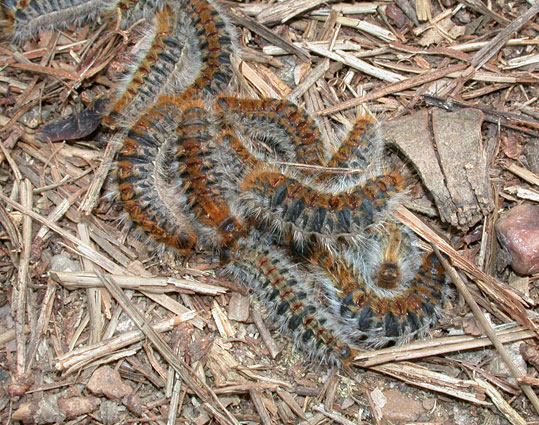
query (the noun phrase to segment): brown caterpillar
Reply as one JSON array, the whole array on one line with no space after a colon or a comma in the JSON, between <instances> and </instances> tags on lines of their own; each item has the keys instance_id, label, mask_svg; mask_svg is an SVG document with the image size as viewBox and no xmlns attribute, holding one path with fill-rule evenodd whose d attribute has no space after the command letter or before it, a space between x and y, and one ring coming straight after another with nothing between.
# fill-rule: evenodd
<instances>
[{"instance_id":1,"label":"brown caterpillar","mask_svg":"<svg viewBox=\"0 0 539 425\"><path fill-rule=\"evenodd\" d=\"M227 125L237 133L244 133L251 139L258 140L269 147L271 155L266 156L268 161L282 161L321 166L329 168L315 173L311 172L314 181L336 191L361 184L367 175L382 174L381 156L384 143L378 133L378 127L371 116L363 115L359 117L337 150L327 159L318 126L309 115L295 104L277 99L244 99L228 96L222 96L216 101L217 113ZM330 168L353 169L363 172L350 173L335 172Z\"/></svg>"},{"instance_id":2,"label":"brown caterpillar","mask_svg":"<svg viewBox=\"0 0 539 425\"><path fill-rule=\"evenodd\" d=\"M388 167L384 167L381 160L383 152L384 143L379 133L378 126L370 115L363 115L358 118L337 150L333 153L328 161L324 165L329 168L348 169L355 173L336 173L329 170L323 171L315 177L316 181L325 185L335 191L345 190L361 184L370 176L374 176L382 175Z\"/></svg>"},{"instance_id":3,"label":"brown caterpillar","mask_svg":"<svg viewBox=\"0 0 539 425\"><path fill-rule=\"evenodd\" d=\"M201 68L201 56L197 47L200 43L188 16L182 11L177 13L168 6L154 16L150 35L146 34L147 41L142 49L140 57L129 69L126 77L118 89L118 95L108 114L105 118L105 122L112 128L119 126L126 127L133 125L147 108L154 103L159 96L168 93L175 92L182 93L192 84Z\"/></svg>"},{"instance_id":4,"label":"brown caterpillar","mask_svg":"<svg viewBox=\"0 0 539 425\"><path fill-rule=\"evenodd\" d=\"M313 119L300 108L292 103L275 99L245 99L228 96L220 96L216 102L217 112L225 124L231 128L237 133L245 133L250 139L258 140L267 145L274 152L273 159L281 161L298 162L304 164L321 164L324 153L319 130Z\"/></svg>"},{"instance_id":5,"label":"brown caterpillar","mask_svg":"<svg viewBox=\"0 0 539 425\"><path fill-rule=\"evenodd\" d=\"M172 102L164 102L144 117L128 132L118 156L117 171L121 201L125 209L135 223L158 242L163 243L184 253L188 252L196 245L197 235L186 210L187 198L177 177L177 164L172 161L176 148L174 143L177 126L177 113Z\"/></svg>"},{"instance_id":6,"label":"brown caterpillar","mask_svg":"<svg viewBox=\"0 0 539 425\"><path fill-rule=\"evenodd\" d=\"M333 252L322 251L312 254L310 261L328 271L339 291L339 304L333 304L335 318L340 316L341 331L356 344L370 348L384 346L390 344L404 344L415 338L425 337L428 331L442 314L444 304L450 297L450 291L446 284L443 270L435 255L423 253L413 246L415 237L403 226L391 221L378 224L372 229L361 251L354 247L342 245Z\"/></svg>"},{"instance_id":7,"label":"brown caterpillar","mask_svg":"<svg viewBox=\"0 0 539 425\"><path fill-rule=\"evenodd\" d=\"M354 351L349 344L350 340L341 332L327 305L338 304L338 298L334 286L323 270L315 266L299 266L295 261L290 261L287 252L276 246L265 242L263 235L253 231L249 237L239 241L237 249L226 269L227 273L248 284L260 301L266 306L268 315L282 331L292 336L295 347L304 351L309 358L332 363L348 362L352 358Z\"/></svg>"},{"instance_id":8,"label":"brown caterpillar","mask_svg":"<svg viewBox=\"0 0 539 425\"><path fill-rule=\"evenodd\" d=\"M131 68L124 83L118 90L118 97L112 106L106 121L110 126L131 125L162 95L181 94L185 99L202 96L206 93L212 95L227 89L231 83L233 75L230 65L230 56L234 49L234 34L226 19L215 8L212 2L203 2L195 0L181 1L181 8L173 2L155 15L151 34L147 36L149 41L144 49L140 59Z\"/></svg>"},{"instance_id":9,"label":"brown caterpillar","mask_svg":"<svg viewBox=\"0 0 539 425\"><path fill-rule=\"evenodd\" d=\"M198 97L205 94L213 95L227 91L233 78L233 73L230 63L230 56L233 52L234 46L233 41L234 37L233 30L229 24L223 12L218 9L213 1L187 0L185 6L189 12L199 43L198 47L201 55L202 68L200 73L184 95L184 97Z\"/></svg>"},{"instance_id":10,"label":"brown caterpillar","mask_svg":"<svg viewBox=\"0 0 539 425\"><path fill-rule=\"evenodd\" d=\"M27 39L33 37L43 30L51 30L65 27L69 24L83 25L86 22L93 21L98 17L104 13L105 9L109 7L114 8L117 1L87 0L7 0L3 2L10 24L11 37L15 43L21 43Z\"/></svg>"},{"instance_id":11,"label":"brown caterpillar","mask_svg":"<svg viewBox=\"0 0 539 425\"><path fill-rule=\"evenodd\" d=\"M219 189L218 178L215 174L217 168L212 153L216 147L214 142L215 136L211 132L211 126L202 101L194 100L178 106L183 110L178 125L178 145L175 159L182 165L183 172L181 176L186 183L185 189L189 197L189 203L199 220L204 224L217 228L220 244L228 246L234 243L244 232L242 220L231 213L228 205Z\"/></svg>"},{"instance_id":12,"label":"brown caterpillar","mask_svg":"<svg viewBox=\"0 0 539 425\"><path fill-rule=\"evenodd\" d=\"M345 237L350 243L359 243L366 228L386 213L394 201L395 196L405 189L405 182L398 172L390 172L367 180L361 185L350 190L337 193L325 191L315 185L310 185L284 172L265 167L248 175L242 183L238 209L243 211L245 217L264 222L279 235L289 236L300 246L314 237L324 246L330 249L337 237Z\"/></svg>"},{"instance_id":13,"label":"brown caterpillar","mask_svg":"<svg viewBox=\"0 0 539 425\"><path fill-rule=\"evenodd\" d=\"M229 64L232 45L227 24L210 3L191 0L184 5L191 19L191 23L198 42L197 46L201 63L199 72L192 84L177 96L159 98L154 107L145 112L148 117L159 116L161 110L169 110L173 121L180 121L185 109L191 113L196 111L188 108L201 101L189 100L194 96L203 96L204 92L210 93L225 89L230 83L232 76ZM202 208L197 215L208 225L214 224L219 228L222 241L226 244L232 241L241 227L239 223L228 219L229 215L220 210L224 204L214 205L219 196L214 196L204 189L204 177L195 166L197 151L200 141L195 134L200 128L197 123L197 116L190 123L187 115L181 128L176 125L173 133L168 132L174 143L174 155L180 158L182 152L187 153L188 163L182 164L190 175L190 181L195 192L203 201L201 205L192 198L186 205L196 205ZM151 212L142 218L137 216L132 220L155 237L156 229L173 229L179 226L173 214L170 218L173 222L169 224L167 215ZM212 230L192 218L188 222L198 229L196 235L205 239L208 246L215 237ZM124 145L141 139L147 130L146 118L142 117L129 132L140 136L126 139ZM165 200L157 197L149 204L149 208L155 207L157 211L161 210L165 211L170 210ZM154 159L153 155L148 155L144 158L134 158L142 165L150 166ZM122 149L121 159L123 164L127 164L130 160L131 149ZM162 235L158 240L167 244L174 243L178 245L175 235L171 234L168 238ZM180 170L178 166L176 178L183 187L185 181L179 177ZM191 248L188 243L179 244L182 250ZM148 184L145 189L153 193L158 193ZM131 216L140 210L127 209ZM160 120L156 120L153 125L157 126ZM177 202L184 208L180 198ZM174 165L179 166L179 162L175 160ZM119 174L120 182L124 181ZM156 220L152 225L150 220ZM179 241L185 241L182 236ZM143 71L142 75L149 75ZM190 243L192 239L187 238Z\"/></svg>"}]
</instances>

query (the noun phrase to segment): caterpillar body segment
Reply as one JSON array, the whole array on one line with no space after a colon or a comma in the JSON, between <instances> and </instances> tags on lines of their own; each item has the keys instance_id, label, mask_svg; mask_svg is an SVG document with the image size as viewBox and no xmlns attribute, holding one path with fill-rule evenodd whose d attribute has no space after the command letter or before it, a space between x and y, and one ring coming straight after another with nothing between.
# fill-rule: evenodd
<instances>
[{"instance_id":1,"label":"caterpillar body segment","mask_svg":"<svg viewBox=\"0 0 539 425\"><path fill-rule=\"evenodd\" d=\"M247 135L250 139L255 140L268 147L269 154L268 159L301 163L302 164L321 165L323 160L323 147L319 130L313 119L304 111L293 103L276 99L245 99L229 96L221 96L216 100L216 105L221 111L222 120L237 132Z\"/></svg>"},{"instance_id":2,"label":"caterpillar body segment","mask_svg":"<svg viewBox=\"0 0 539 425\"><path fill-rule=\"evenodd\" d=\"M290 260L286 252L274 245L266 243L256 231L251 233L250 237L242 240L226 268L227 273L244 282L251 288L258 299L266 308L268 314L282 332L291 335L296 346L314 360L339 364L350 360L354 352L347 339L343 336L329 311L332 303L338 304L338 298L334 288L322 269L311 266L304 267Z\"/></svg>"},{"instance_id":3,"label":"caterpillar body segment","mask_svg":"<svg viewBox=\"0 0 539 425\"><path fill-rule=\"evenodd\" d=\"M241 197L238 202L246 217L266 223L274 229L277 234L291 238L300 245L313 237L329 248L337 238L343 237L354 243L358 243L367 227L386 214L393 204L399 192L405 189L404 182L398 173L390 173L367 180L360 186L338 193L325 191L320 187L301 180L292 174L273 169L263 168L248 175L241 184Z\"/></svg>"},{"instance_id":4,"label":"caterpillar body segment","mask_svg":"<svg viewBox=\"0 0 539 425\"><path fill-rule=\"evenodd\" d=\"M344 168L354 166L359 168L368 169L373 163L380 164L380 149L382 144L380 137L377 133L377 125L371 116L363 115L358 118L340 146L333 154L327 163L327 167ZM382 171L378 169L377 172Z\"/></svg>"},{"instance_id":5,"label":"caterpillar body segment","mask_svg":"<svg viewBox=\"0 0 539 425\"><path fill-rule=\"evenodd\" d=\"M175 151L175 137L177 126L177 113L170 107L170 103L164 103L154 108L131 128L124 140L118 156L117 173L121 202L135 224L158 242L163 243L181 252L187 253L196 245L198 237L186 209L187 197L177 176L177 163L173 160Z\"/></svg>"},{"instance_id":6,"label":"caterpillar body segment","mask_svg":"<svg viewBox=\"0 0 539 425\"><path fill-rule=\"evenodd\" d=\"M226 16L213 1L185 0L185 7L189 12L196 35L199 41L198 45L202 66L199 74L193 83L185 93L184 97L210 97L229 91L234 77L230 59L235 49L235 33Z\"/></svg>"}]
</instances>

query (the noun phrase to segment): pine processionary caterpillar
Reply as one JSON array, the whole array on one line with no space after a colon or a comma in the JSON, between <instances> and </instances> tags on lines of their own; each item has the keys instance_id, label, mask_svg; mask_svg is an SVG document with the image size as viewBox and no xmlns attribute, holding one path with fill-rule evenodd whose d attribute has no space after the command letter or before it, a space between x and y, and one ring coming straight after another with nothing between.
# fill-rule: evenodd
<instances>
[{"instance_id":1,"label":"pine processionary caterpillar","mask_svg":"<svg viewBox=\"0 0 539 425\"><path fill-rule=\"evenodd\" d=\"M328 311L327 303L329 298L336 300L335 291L324 272L313 267L302 269L288 259L286 252L275 246L264 243L262 236L253 231L250 237L240 241L234 257L227 266L226 272L247 283L253 290L258 299L267 307L268 313L282 331L292 335L295 346L307 353L311 358L334 363L347 362L353 355L347 340L342 338Z\"/></svg>"},{"instance_id":2,"label":"pine processionary caterpillar","mask_svg":"<svg viewBox=\"0 0 539 425\"><path fill-rule=\"evenodd\" d=\"M241 231L241 224L227 213L227 207L208 186L207 174L201 172L198 153L202 143L207 144L196 132L204 131L201 125L206 120L203 115L197 115L202 109L197 110L193 105L197 104L202 108L202 101L189 100L200 96L206 91L211 93L215 90L225 89L231 82L230 57L232 46L230 31L227 23L210 3L193 0L188 0L182 12L188 14L197 42L197 49L200 59L200 68L190 86L178 89L179 94L173 98L164 97L157 100L157 105L146 112L148 116L159 114L159 110L174 108L174 119L182 121L182 127L175 127L179 133L172 136L176 144L175 156L183 161L189 182L188 193L193 189L196 199L191 198L187 205L194 206L198 217L203 223L190 221L199 230L198 234L212 235L212 231L203 225L215 225L221 238L220 242L226 245L232 242ZM148 58L154 55L157 59L143 60L132 82L128 85L124 95L117 104L117 114L124 114L125 105L130 105L129 96L138 96L141 91L149 92L156 90L144 80L151 80L151 75L146 64L152 64L156 75L161 75L165 72L157 54L150 48ZM146 215L142 221L140 217L135 217L134 222L153 235L157 230L177 227L169 222L166 214L151 213ZM126 143L139 140L146 129L144 116L133 128L140 130L138 138L126 139ZM178 45L175 40L158 35L163 39L155 44L163 48ZM163 235L159 240L169 245L171 241L178 246L178 239L172 234L170 240ZM170 24L171 11L166 9L158 16ZM163 52L170 64L178 62L171 54ZM124 165L130 161L130 156L124 152L122 158ZM179 24L177 29L187 32L192 31ZM155 199L155 205L158 210L162 208L162 203ZM144 159L150 164L155 157L149 155ZM181 185L185 185L185 181L178 175ZM138 162L144 162L143 158L137 158ZM149 184L147 190L154 190ZM187 51L193 46L189 43ZM152 224L151 219L158 220ZM139 208L134 210L138 214ZM128 209L129 214L134 214Z\"/></svg>"},{"instance_id":3,"label":"pine processionary caterpillar","mask_svg":"<svg viewBox=\"0 0 539 425\"><path fill-rule=\"evenodd\" d=\"M118 96L105 120L110 127L120 125L129 127L135 123L146 108L154 103L159 96L171 91L182 92L192 84L201 66L199 52L195 46L198 42L193 31L192 25L186 24L187 16L182 12L177 13L167 6L163 11L158 12L153 19L152 33L147 35L148 45L143 51L140 60L136 61L129 71L124 83L118 88Z\"/></svg>"},{"instance_id":4,"label":"pine processionary caterpillar","mask_svg":"<svg viewBox=\"0 0 539 425\"><path fill-rule=\"evenodd\" d=\"M7 13L10 25L11 36L14 42L20 43L36 35L43 30L53 30L63 28L70 24L80 26L85 23L94 21L99 17L106 17L111 24L115 18L113 11L118 8L125 13L122 22L125 29L141 18L151 19L155 12L161 10L167 2L162 0L5 0L3 4Z\"/></svg>"},{"instance_id":5,"label":"pine processionary caterpillar","mask_svg":"<svg viewBox=\"0 0 539 425\"><path fill-rule=\"evenodd\" d=\"M244 232L241 220L231 214L228 204L223 198L215 177L213 175L216 167L211 156L211 151L215 149L215 145L211 146L215 136L211 134L211 127L202 101L196 100L181 105L182 113L178 128L178 147L176 155L176 160L184 165L185 170L182 177L188 182L187 193L193 193L190 202L198 218L205 224L217 227L223 245L227 246L235 242Z\"/></svg>"},{"instance_id":6,"label":"pine processionary caterpillar","mask_svg":"<svg viewBox=\"0 0 539 425\"><path fill-rule=\"evenodd\" d=\"M379 161L379 152L369 152L376 148L381 144L375 142L376 125L372 117L364 115L357 119L352 128L339 148L325 165L329 167L340 168L344 168L351 167L352 163L356 164L357 168L362 168L366 169L373 162Z\"/></svg>"},{"instance_id":7,"label":"pine processionary caterpillar","mask_svg":"<svg viewBox=\"0 0 539 425\"><path fill-rule=\"evenodd\" d=\"M118 158L118 177L121 202L135 224L156 240L185 253L199 244L206 248L228 248L227 272L248 283L283 332L291 333L296 345L309 353L312 358L338 363L348 361L356 345L374 347L424 336L441 315L443 301L448 295L440 265L433 255L422 254L414 247L415 237L406 229L388 218L388 212L406 188L406 178L399 170L383 166L381 158L383 145L372 117L360 117L335 153L326 156L316 122L297 105L278 99L240 99L230 95L234 78L229 56L234 52L234 33L223 12L212 0L7 0L7 5L16 41L22 41L44 29L90 21L102 16L113 22L115 10L121 10L124 24L143 18L152 28L136 62L130 69L107 118L111 126L124 128L125 135ZM330 169L315 174L305 174L281 162L364 170L360 175L336 175Z\"/></svg>"},{"instance_id":8,"label":"pine processionary caterpillar","mask_svg":"<svg viewBox=\"0 0 539 425\"><path fill-rule=\"evenodd\" d=\"M443 304L449 298L449 294L442 268L434 254L421 253L412 245L415 239L403 226L393 222L386 222L375 227L365 243L365 252L359 252L355 247L341 246L332 253L315 253L309 260L329 271L339 292L340 301L333 312L336 317L340 317L341 331L356 344L368 347L379 347L391 343L400 344L405 343L416 337L423 337L442 314Z\"/></svg>"},{"instance_id":9,"label":"pine processionary caterpillar","mask_svg":"<svg viewBox=\"0 0 539 425\"><path fill-rule=\"evenodd\" d=\"M338 174L330 170L321 172L316 178L317 182L322 183L336 191L344 190L359 185L371 176L383 174L384 168L381 161L384 144L380 136L378 126L370 115L363 115L358 118L349 132L339 147L324 165L329 168L348 169L357 171L353 173Z\"/></svg>"},{"instance_id":10,"label":"pine processionary caterpillar","mask_svg":"<svg viewBox=\"0 0 539 425\"><path fill-rule=\"evenodd\" d=\"M228 96L222 96L217 99L216 106L221 110L217 112L225 123L231 127L249 135L252 139L258 139L268 144L277 154L274 159L307 164L319 164L323 155L323 149L319 130L313 119L295 104L277 99L245 99Z\"/></svg>"},{"instance_id":11,"label":"pine processionary caterpillar","mask_svg":"<svg viewBox=\"0 0 539 425\"><path fill-rule=\"evenodd\" d=\"M356 235L363 233L365 229L386 212L393 202L392 198L405 188L403 178L395 172L372 178L352 190L339 193L330 193L309 185L282 172L264 168L248 175L241 184L241 197L238 201L246 217L265 222L280 234L289 235L297 242L307 241L312 236L316 237L325 245L332 244L331 240L340 237L347 237L351 241L357 241Z\"/></svg>"},{"instance_id":12,"label":"pine processionary caterpillar","mask_svg":"<svg viewBox=\"0 0 539 425\"><path fill-rule=\"evenodd\" d=\"M227 90L233 78L233 74L230 63L230 56L233 50L233 31L225 17L224 13L220 13L212 1L188 0L186 6L193 20L193 25L199 40L199 48L201 56L202 68L200 74L190 87L185 96L190 97L199 97L205 93L213 95Z\"/></svg>"},{"instance_id":13,"label":"pine processionary caterpillar","mask_svg":"<svg viewBox=\"0 0 539 425\"><path fill-rule=\"evenodd\" d=\"M201 96L204 92L211 93L227 89L232 80L232 72L230 68L230 55L233 49L233 32L225 19L216 10L213 3L189 0L180 8L174 8L170 4L155 15L152 34L148 37L150 41L141 58L129 72L124 85L120 87L118 96L107 119L108 124L112 126L116 123L132 125L144 111L150 107L160 96L169 94L182 95L185 99Z\"/></svg>"},{"instance_id":14,"label":"pine processionary caterpillar","mask_svg":"<svg viewBox=\"0 0 539 425\"><path fill-rule=\"evenodd\" d=\"M3 3L6 9L12 28L12 38L16 43L20 43L44 30L62 28L71 23L81 26L84 22L93 21L104 12L104 8L109 6L114 8L116 2L112 0L109 5L109 2L100 0L8 0Z\"/></svg>"},{"instance_id":15,"label":"pine processionary caterpillar","mask_svg":"<svg viewBox=\"0 0 539 425\"><path fill-rule=\"evenodd\" d=\"M176 111L170 108L174 104L169 102L153 109L150 114L140 119L127 135L118 156L117 173L122 204L134 222L157 241L172 247L182 252L189 252L197 243L197 236L183 207L187 203L186 196L181 190L181 185L174 176L177 165L170 159L174 157L175 147L173 141L177 126Z\"/></svg>"}]
</instances>

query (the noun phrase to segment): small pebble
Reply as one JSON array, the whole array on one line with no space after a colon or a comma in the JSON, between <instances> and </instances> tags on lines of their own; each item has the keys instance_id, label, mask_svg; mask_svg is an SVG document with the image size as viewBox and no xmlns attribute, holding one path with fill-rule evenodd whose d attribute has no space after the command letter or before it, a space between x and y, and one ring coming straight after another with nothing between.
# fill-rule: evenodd
<instances>
[{"instance_id":1,"label":"small pebble","mask_svg":"<svg viewBox=\"0 0 539 425\"><path fill-rule=\"evenodd\" d=\"M95 371L86 386L91 393L98 395L102 394L111 399L119 399L128 395L132 392L132 388L123 382L118 371L113 369L108 366L102 366Z\"/></svg>"},{"instance_id":2,"label":"small pebble","mask_svg":"<svg viewBox=\"0 0 539 425\"><path fill-rule=\"evenodd\" d=\"M498 239L503 247L511 254L511 266L515 272L524 275L529 275L539 272L539 206L526 203L513 208L501 216L498 220L495 226Z\"/></svg>"},{"instance_id":3,"label":"small pebble","mask_svg":"<svg viewBox=\"0 0 539 425\"><path fill-rule=\"evenodd\" d=\"M383 392L386 399L386 403L381 409L382 423L391 424L401 424L418 421L417 420L421 414L425 413L425 410L420 402L408 397L398 390L390 390Z\"/></svg>"}]
</instances>

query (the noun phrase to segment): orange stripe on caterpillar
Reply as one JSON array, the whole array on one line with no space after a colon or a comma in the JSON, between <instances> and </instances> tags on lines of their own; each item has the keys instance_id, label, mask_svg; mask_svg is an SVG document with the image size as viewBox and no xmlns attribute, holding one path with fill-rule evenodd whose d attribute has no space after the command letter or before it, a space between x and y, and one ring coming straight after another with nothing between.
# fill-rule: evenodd
<instances>
[{"instance_id":1,"label":"orange stripe on caterpillar","mask_svg":"<svg viewBox=\"0 0 539 425\"><path fill-rule=\"evenodd\" d=\"M379 129L373 118L365 115L358 118L342 143L325 164L329 169L323 171L315 176L315 180L320 183L334 188L334 190L344 190L361 184L370 176L383 174L382 157L384 142L379 133ZM347 173L342 171L347 169L354 172ZM330 169L339 169L338 173Z\"/></svg>"},{"instance_id":2,"label":"orange stripe on caterpillar","mask_svg":"<svg viewBox=\"0 0 539 425\"><path fill-rule=\"evenodd\" d=\"M369 155L368 151L372 150L372 145L380 145L380 142L375 140L378 136L376 134L376 124L374 120L371 116L364 115L357 119L352 129L350 130L342 144L325 165L329 167L338 168L349 168L351 162L361 164L360 168L366 169L371 162L378 160L377 155Z\"/></svg>"},{"instance_id":3,"label":"orange stripe on caterpillar","mask_svg":"<svg viewBox=\"0 0 539 425\"><path fill-rule=\"evenodd\" d=\"M233 72L230 63L230 56L234 50L233 42L234 36L233 31L226 18L224 13L220 12L212 1L187 0L184 7L188 10L198 37L201 56L202 68L200 73L190 88L185 92L185 97L199 97L205 93L214 94L221 92L227 89L233 78Z\"/></svg>"}]
</instances>

